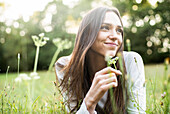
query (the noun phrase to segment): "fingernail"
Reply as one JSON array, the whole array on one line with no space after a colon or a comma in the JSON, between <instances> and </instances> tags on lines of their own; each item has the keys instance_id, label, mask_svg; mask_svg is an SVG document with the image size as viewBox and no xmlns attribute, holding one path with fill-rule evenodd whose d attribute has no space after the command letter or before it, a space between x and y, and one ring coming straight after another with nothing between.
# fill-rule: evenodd
<instances>
[{"instance_id":1,"label":"fingernail","mask_svg":"<svg viewBox=\"0 0 170 114\"><path fill-rule=\"evenodd\" d=\"M118 70L120 75L122 75L122 72Z\"/></svg>"}]
</instances>

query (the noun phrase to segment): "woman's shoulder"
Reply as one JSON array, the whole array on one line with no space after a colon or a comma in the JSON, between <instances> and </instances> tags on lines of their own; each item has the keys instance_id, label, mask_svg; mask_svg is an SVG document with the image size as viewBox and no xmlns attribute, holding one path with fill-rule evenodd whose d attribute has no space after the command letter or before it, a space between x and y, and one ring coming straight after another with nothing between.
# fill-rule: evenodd
<instances>
[{"instance_id":1,"label":"woman's shoulder","mask_svg":"<svg viewBox=\"0 0 170 114\"><path fill-rule=\"evenodd\" d=\"M134 59L137 58L142 59L140 55L141 54L136 53L138 52L131 51L127 52L128 51L123 51L123 54L125 61L130 59Z\"/></svg>"},{"instance_id":2,"label":"woman's shoulder","mask_svg":"<svg viewBox=\"0 0 170 114\"><path fill-rule=\"evenodd\" d=\"M142 67L143 65L143 61L141 56L139 56L141 55L136 52L130 51L131 52L123 51L123 53L125 64L127 70L128 70L132 69L130 68L137 64Z\"/></svg>"},{"instance_id":3,"label":"woman's shoulder","mask_svg":"<svg viewBox=\"0 0 170 114\"><path fill-rule=\"evenodd\" d=\"M60 57L56 62L55 65L56 69L61 69L68 64L69 60L70 62L71 55L67 56Z\"/></svg>"}]
</instances>

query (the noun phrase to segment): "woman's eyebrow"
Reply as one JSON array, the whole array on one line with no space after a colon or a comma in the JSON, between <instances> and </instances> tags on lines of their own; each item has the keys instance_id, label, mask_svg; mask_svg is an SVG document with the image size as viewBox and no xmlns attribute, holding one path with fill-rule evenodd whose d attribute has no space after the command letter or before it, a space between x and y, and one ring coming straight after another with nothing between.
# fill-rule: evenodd
<instances>
[{"instance_id":1,"label":"woman's eyebrow","mask_svg":"<svg viewBox=\"0 0 170 114\"><path fill-rule=\"evenodd\" d=\"M109 23L102 23L102 25L106 25L111 26L113 25Z\"/></svg>"},{"instance_id":2,"label":"woman's eyebrow","mask_svg":"<svg viewBox=\"0 0 170 114\"><path fill-rule=\"evenodd\" d=\"M102 23L102 25L114 26L111 24L111 23ZM119 28L123 28L122 29L124 28L120 25L115 25Z\"/></svg>"}]
</instances>

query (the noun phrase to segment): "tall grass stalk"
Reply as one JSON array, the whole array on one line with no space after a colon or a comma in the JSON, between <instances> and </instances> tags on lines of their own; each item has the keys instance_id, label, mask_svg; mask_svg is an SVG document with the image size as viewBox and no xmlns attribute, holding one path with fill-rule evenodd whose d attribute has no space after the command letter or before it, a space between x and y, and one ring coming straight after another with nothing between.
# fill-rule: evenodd
<instances>
[{"instance_id":1,"label":"tall grass stalk","mask_svg":"<svg viewBox=\"0 0 170 114\"><path fill-rule=\"evenodd\" d=\"M169 112L169 104L170 98L168 97L169 95L168 89L169 85L170 79L169 80L170 77L168 77L168 66L170 59L168 56L166 59L165 57L164 68L164 76L163 81L164 85L163 83L164 87L163 85L164 89L163 87L163 94L165 91L165 96L164 101L165 99L165 105L164 112L167 113Z\"/></svg>"},{"instance_id":2,"label":"tall grass stalk","mask_svg":"<svg viewBox=\"0 0 170 114\"><path fill-rule=\"evenodd\" d=\"M126 44L128 51L131 51L131 43L129 39L127 39L126 42Z\"/></svg>"},{"instance_id":3,"label":"tall grass stalk","mask_svg":"<svg viewBox=\"0 0 170 114\"><path fill-rule=\"evenodd\" d=\"M41 47L37 46L36 51L35 61L34 64L34 68L33 72L36 72L37 70L37 66L39 53L39 48Z\"/></svg>"},{"instance_id":4,"label":"tall grass stalk","mask_svg":"<svg viewBox=\"0 0 170 114\"><path fill-rule=\"evenodd\" d=\"M10 66L7 67L6 75L5 86L7 86L8 82L8 74Z\"/></svg>"},{"instance_id":5,"label":"tall grass stalk","mask_svg":"<svg viewBox=\"0 0 170 114\"><path fill-rule=\"evenodd\" d=\"M1 110L2 114L3 114L3 109L4 111L3 107L4 103L2 102L4 101L3 98L3 93L1 94L2 100L1 98L2 104L1 102L2 107Z\"/></svg>"},{"instance_id":6,"label":"tall grass stalk","mask_svg":"<svg viewBox=\"0 0 170 114\"><path fill-rule=\"evenodd\" d=\"M126 79L125 80L126 76L123 66L123 59L121 53L118 53L119 60L118 60L120 67L121 72L122 70L121 83L123 91L123 94L125 106L125 111L127 107L127 102L128 104L127 99L128 94L126 90L127 90L127 82L125 85ZM123 76L124 76L124 77L123 78Z\"/></svg>"},{"instance_id":7,"label":"tall grass stalk","mask_svg":"<svg viewBox=\"0 0 170 114\"><path fill-rule=\"evenodd\" d=\"M18 77L19 75L19 71L20 67L19 69L20 65L20 53L18 53L18 69L17 73L18 71Z\"/></svg>"},{"instance_id":8,"label":"tall grass stalk","mask_svg":"<svg viewBox=\"0 0 170 114\"><path fill-rule=\"evenodd\" d=\"M50 65L48 69L48 71L51 71L54 64L56 60L56 58L57 58L59 53L61 49L59 48L58 47L51 61Z\"/></svg>"}]
</instances>

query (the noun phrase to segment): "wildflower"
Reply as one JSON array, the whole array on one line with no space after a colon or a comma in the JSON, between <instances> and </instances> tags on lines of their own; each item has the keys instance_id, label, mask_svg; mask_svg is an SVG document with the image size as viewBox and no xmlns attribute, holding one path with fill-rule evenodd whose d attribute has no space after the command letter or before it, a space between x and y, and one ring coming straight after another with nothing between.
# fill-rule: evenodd
<instances>
[{"instance_id":1,"label":"wildflower","mask_svg":"<svg viewBox=\"0 0 170 114\"><path fill-rule=\"evenodd\" d=\"M69 49L71 47L72 43L73 42L66 40L68 39L62 40L60 39L62 38L57 38L53 39L53 41L54 45L60 49L62 51L64 49Z\"/></svg>"},{"instance_id":2,"label":"wildflower","mask_svg":"<svg viewBox=\"0 0 170 114\"><path fill-rule=\"evenodd\" d=\"M129 52L130 50L131 52L131 43L129 39L126 40L126 44Z\"/></svg>"},{"instance_id":3,"label":"wildflower","mask_svg":"<svg viewBox=\"0 0 170 114\"><path fill-rule=\"evenodd\" d=\"M44 37L45 34L44 33L40 33L39 36L40 37Z\"/></svg>"},{"instance_id":4,"label":"wildflower","mask_svg":"<svg viewBox=\"0 0 170 114\"><path fill-rule=\"evenodd\" d=\"M129 44L130 42L130 40L128 39L126 39L126 43Z\"/></svg>"},{"instance_id":5,"label":"wildflower","mask_svg":"<svg viewBox=\"0 0 170 114\"><path fill-rule=\"evenodd\" d=\"M34 77L32 78L36 80L41 78L39 77L41 76L36 76Z\"/></svg>"},{"instance_id":6,"label":"wildflower","mask_svg":"<svg viewBox=\"0 0 170 114\"><path fill-rule=\"evenodd\" d=\"M45 45L49 39L48 37L44 37L44 33L39 34L39 37L34 35L32 36L32 39L33 39L34 43L37 47L41 47ZM40 37L40 38L39 38Z\"/></svg>"},{"instance_id":7,"label":"wildflower","mask_svg":"<svg viewBox=\"0 0 170 114\"><path fill-rule=\"evenodd\" d=\"M164 94L161 94L162 99L164 99L166 95L166 92L162 93Z\"/></svg>"},{"instance_id":8,"label":"wildflower","mask_svg":"<svg viewBox=\"0 0 170 114\"><path fill-rule=\"evenodd\" d=\"M49 40L49 38L46 37L44 37L44 33L39 34L39 37L38 36L35 36L36 35L32 36L33 41L36 47L38 48L36 49L35 62L34 62L34 70L33 71L36 72L37 69L37 64L38 64L38 55L39 55L39 49L40 49L40 47L44 46L47 43L47 40ZM39 38L40 37L40 38Z\"/></svg>"},{"instance_id":9,"label":"wildflower","mask_svg":"<svg viewBox=\"0 0 170 114\"><path fill-rule=\"evenodd\" d=\"M60 52L61 51L65 50L63 49L68 49L72 46L72 42L66 39L67 40L61 40L61 38L57 38L53 39L53 41L54 45L58 48L57 49L54 55L53 56L53 57L49 66L48 70L51 71L54 64L58 55Z\"/></svg>"},{"instance_id":10,"label":"wildflower","mask_svg":"<svg viewBox=\"0 0 170 114\"><path fill-rule=\"evenodd\" d=\"M114 65L115 69L118 69L116 67L116 63L119 58L119 57L112 58L114 57L110 56L105 56L105 61L107 61L108 66Z\"/></svg>"},{"instance_id":11,"label":"wildflower","mask_svg":"<svg viewBox=\"0 0 170 114\"><path fill-rule=\"evenodd\" d=\"M20 75L16 78L15 77L15 82L21 82L23 80L31 80L31 79L27 74L23 73L22 74L18 74Z\"/></svg>"},{"instance_id":12,"label":"wildflower","mask_svg":"<svg viewBox=\"0 0 170 114\"><path fill-rule=\"evenodd\" d=\"M45 107L47 107L48 103L46 101L45 103Z\"/></svg>"},{"instance_id":13,"label":"wildflower","mask_svg":"<svg viewBox=\"0 0 170 114\"><path fill-rule=\"evenodd\" d=\"M39 74L35 72L31 72L30 76L31 78L37 80L35 79L40 79L40 76L37 75Z\"/></svg>"},{"instance_id":14,"label":"wildflower","mask_svg":"<svg viewBox=\"0 0 170 114\"><path fill-rule=\"evenodd\" d=\"M44 37L44 40L47 41L50 39L48 37Z\"/></svg>"},{"instance_id":15,"label":"wildflower","mask_svg":"<svg viewBox=\"0 0 170 114\"><path fill-rule=\"evenodd\" d=\"M16 79L15 77L15 82L21 82L23 80L19 77L17 77Z\"/></svg>"},{"instance_id":16,"label":"wildflower","mask_svg":"<svg viewBox=\"0 0 170 114\"><path fill-rule=\"evenodd\" d=\"M30 76L29 78L27 74L23 73L18 75L20 76L19 77L24 80L31 80Z\"/></svg>"}]
</instances>

